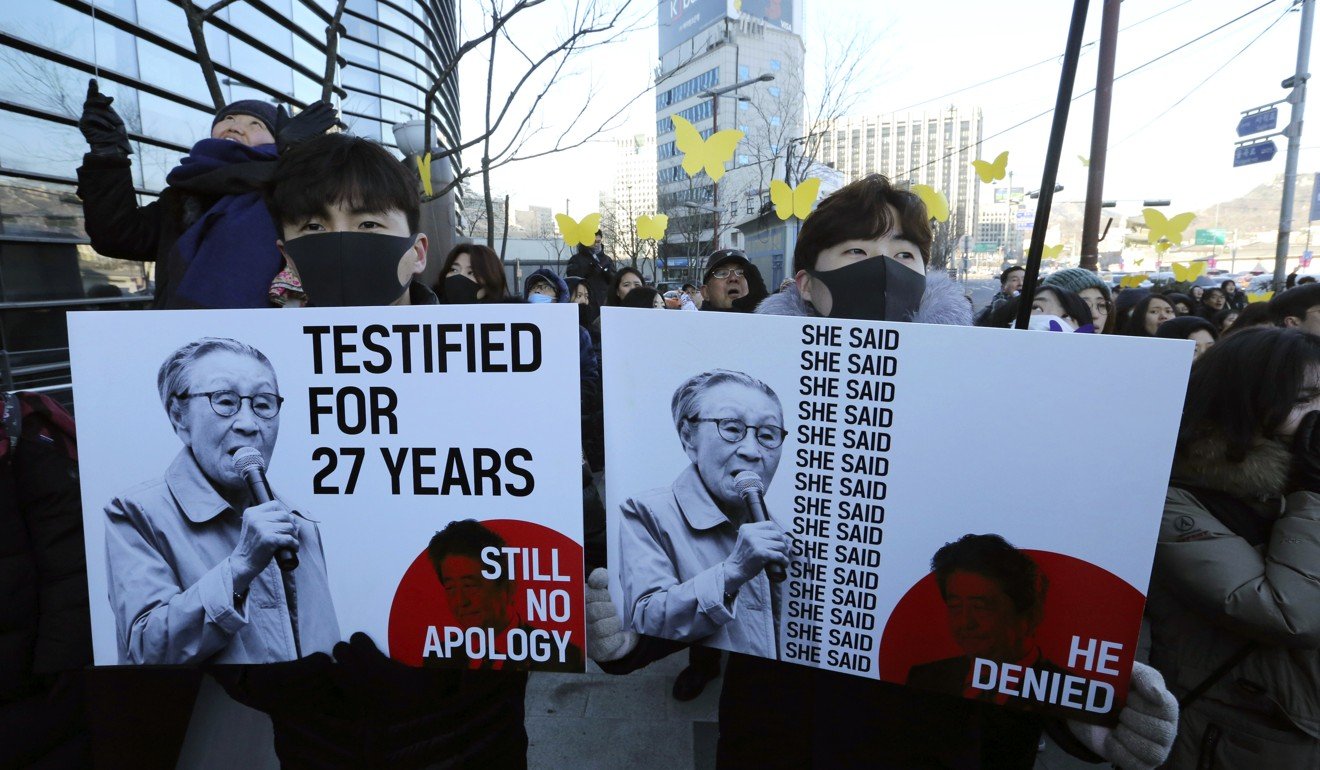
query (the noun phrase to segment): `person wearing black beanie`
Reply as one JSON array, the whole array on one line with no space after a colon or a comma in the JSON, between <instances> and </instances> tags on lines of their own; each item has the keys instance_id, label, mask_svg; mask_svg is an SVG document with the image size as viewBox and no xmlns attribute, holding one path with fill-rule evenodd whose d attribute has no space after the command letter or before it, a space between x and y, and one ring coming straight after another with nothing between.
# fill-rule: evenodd
<instances>
[{"instance_id":1,"label":"person wearing black beanie","mask_svg":"<svg viewBox=\"0 0 1320 770\"><path fill-rule=\"evenodd\" d=\"M291 118L283 109L259 100L239 100L224 106L214 115L209 136L197 142L166 178L167 185L157 200L139 207L134 186L131 156L133 149L125 123L111 106L115 99L100 92L97 80L91 79L78 126L91 147L77 171L87 233L94 249L103 256L156 264L154 308L269 308L272 283L286 264L276 244L279 233L264 204L264 187L270 180L279 153L298 142L324 133L339 123L333 106L325 102L314 103Z\"/></svg>"}]
</instances>

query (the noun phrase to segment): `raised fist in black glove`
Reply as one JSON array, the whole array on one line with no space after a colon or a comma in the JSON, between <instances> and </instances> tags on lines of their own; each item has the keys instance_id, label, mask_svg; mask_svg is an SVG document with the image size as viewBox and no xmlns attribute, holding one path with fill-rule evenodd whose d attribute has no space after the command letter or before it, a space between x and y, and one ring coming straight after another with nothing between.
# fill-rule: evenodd
<instances>
[{"instance_id":1,"label":"raised fist in black glove","mask_svg":"<svg viewBox=\"0 0 1320 770\"><path fill-rule=\"evenodd\" d=\"M1312 411L1303 416L1293 437L1293 460L1292 479L1294 487L1299 490L1320 493L1320 411Z\"/></svg>"},{"instance_id":2,"label":"raised fist in black glove","mask_svg":"<svg viewBox=\"0 0 1320 770\"><path fill-rule=\"evenodd\" d=\"M276 135L278 150L281 154L295 144L322 134L340 123L335 108L329 102L319 101L310 105L292 118L283 106L278 107L276 121Z\"/></svg>"},{"instance_id":3,"label":"raised fist in black glove","mask_svg":"<svg viewBox=\"0 0 1320 770\"><path fill-rule=\"evenodd\" d=\"M132 153L125 125L120 117L111 106L114 99L99 92L97 79L90 79L83 111L78 124L80 130L90 145L93 154L111 156L126 157Z\"/></svg>"}]
</instances>

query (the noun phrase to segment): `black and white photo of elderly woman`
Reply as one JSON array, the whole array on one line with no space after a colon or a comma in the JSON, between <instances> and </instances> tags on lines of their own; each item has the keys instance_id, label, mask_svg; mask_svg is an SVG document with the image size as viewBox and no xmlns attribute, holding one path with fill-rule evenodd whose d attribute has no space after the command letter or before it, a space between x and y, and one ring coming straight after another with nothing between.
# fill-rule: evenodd
<instances>
[{"instance_id":1,"label":"black and white photo of elderly woman","mask_svg":"<svg viewBox=\"0 0 1320 770\"><path fill-rule=\"evenodd\" d=\"M182 448L162 476L129 489L106 505L106 545L110 603L115 616L119 662L125 664L259 663L289 660L332 648L340 639L317 525L278 498L258 505L234 461L234 454L246 446L256 450L268 466L276 444L282 400L273 366L261 351L236 340L208 337L186 344L167 357L156 378L160 399ZM298 568L283 573L273 557L282 548L297 554Z\"/></svg>"}]
</instances>

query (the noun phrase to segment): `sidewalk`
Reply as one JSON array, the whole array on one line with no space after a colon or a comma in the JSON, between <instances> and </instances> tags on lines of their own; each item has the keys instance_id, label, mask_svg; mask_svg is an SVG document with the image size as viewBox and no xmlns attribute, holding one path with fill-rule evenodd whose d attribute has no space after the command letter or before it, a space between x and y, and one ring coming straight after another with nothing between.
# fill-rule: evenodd
<instances>
[{"instance_id":1,"label":"sidewalk","mask_svg":"<svg viewBox=\"0 0 1320 770\"><path fill-rule=\"evenodd\" d=\"M672 699L670 692L675 675L686 666L688 657L685 650L627 676L610 676L588 662L589 674L532 673L526 699L526 726L529 736L529 768L627 769L703 770L714 767L717 713L720 679L712 683L698 699L684 704Z\"/></svg>"},{"instance_id":2,"label":"sidewalk","mask_svg":"<svg viewBox=\"0 0 1320 770\"><path fill-rule=\"evenodd\" d=\"M686 704L672 699L670 692L674 678L687 664L687 652L680 652L627 676L609 676L590 663L588 675L532 673L526 699L526 725L529 736L529 767L535 770L572 767L581 770L625 768L629 770L709 770L714 768L719 690L723 678L711 683L699 698ZM1049 743L1037 759L1036 770L1079 770L1100 767L1077 760Z\"/></svg>"}]
</instances>

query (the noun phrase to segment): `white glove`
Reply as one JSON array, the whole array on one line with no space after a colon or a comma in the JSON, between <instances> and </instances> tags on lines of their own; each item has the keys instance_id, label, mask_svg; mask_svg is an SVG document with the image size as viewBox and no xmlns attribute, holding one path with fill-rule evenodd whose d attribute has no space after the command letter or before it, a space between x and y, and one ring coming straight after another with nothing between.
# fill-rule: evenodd
<instances>
[{"instance_id":1,"label":"white glove","mask_svg":"<svg viewBox=\"0 0 1320 770\"><path fill-rule=\"evenodd\" d=\"M1167 759L1175 739L1178 721L1178 704L1157 669L1134 661L1127 702L1119 715L1120 724L1113 728L1103 727L1067 719L1069 730L1094 752L1124 770L1153 770Z\"/></svg>"},{"instance_id":2,"label":"white glove","mask_svg":"<svg viewBox=\"0 0 1320 770\"><path fill-rule=\"evenodd\" d=\"M608 589L609 581L607 569L597 568L588 577L586 595L587 644L589 656L598 663L617 660L627 655L637 646L638 636L636 632L624 629Z\"/></svg>"}]
</instances>

